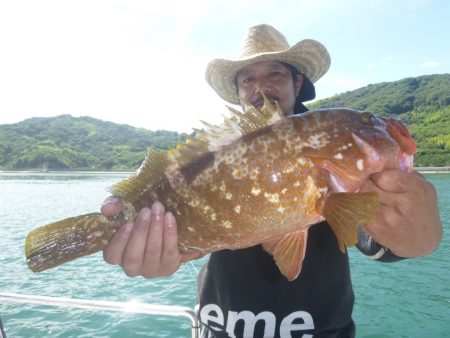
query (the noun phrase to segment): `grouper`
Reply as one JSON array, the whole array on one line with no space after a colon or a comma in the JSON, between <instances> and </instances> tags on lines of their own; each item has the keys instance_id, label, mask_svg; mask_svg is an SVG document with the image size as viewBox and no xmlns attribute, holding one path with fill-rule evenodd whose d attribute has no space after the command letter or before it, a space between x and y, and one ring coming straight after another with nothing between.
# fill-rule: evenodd
<instances>
[{"instance_id":1,"label":"grouper","mask_svg":"<svg viewBox=\"0 0 450 338\"><path fill-rule=\"evenodd\" d=\"M309 227L326 220L334 233L341 252L356 243L358 226L373 223L379 206L379 195L375 192L358 192L370 175L386 169L398 169L411 173L416 145L403 122L397 119L380 117L371 113L347 109L323 109L285 117L277 104L266 100L263 108L259 110L249 106L243 114L231 108L231 115L218 126L205 123L205 128L186 138L185 142L165 152L150 149L136 173L112 186L110 193L124 201L124 212L115 217L106 217L99 212L73 217L36 228L29 233L26 239L25 249L28 266L34 272L43 271L102 249L122 224L135 218L139 210L159 200L173 214L177 222L180 252L191 257L199 257L212 252L227 249L235 250L261 244L272 256L281 273L289 280L294 280L299 275L304 257Z\"/></svg>"}]
</instances>

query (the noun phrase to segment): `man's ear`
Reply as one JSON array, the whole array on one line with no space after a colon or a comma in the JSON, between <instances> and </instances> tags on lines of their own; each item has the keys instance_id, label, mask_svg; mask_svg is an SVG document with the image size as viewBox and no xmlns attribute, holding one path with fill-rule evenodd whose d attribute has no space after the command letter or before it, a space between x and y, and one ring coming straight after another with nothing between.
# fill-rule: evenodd
<instances>
[{"instance_id":1,"label":"man's ear","mask_svg":"<svg viewBox=\"0 0 450 338\"><path fill-rule=\"evenodd\" d=\"M295 96L296 98L299 94L303 84L303 75L301 74L297 74L295 79L294 80Z\"/></svg>"}]
</instances>

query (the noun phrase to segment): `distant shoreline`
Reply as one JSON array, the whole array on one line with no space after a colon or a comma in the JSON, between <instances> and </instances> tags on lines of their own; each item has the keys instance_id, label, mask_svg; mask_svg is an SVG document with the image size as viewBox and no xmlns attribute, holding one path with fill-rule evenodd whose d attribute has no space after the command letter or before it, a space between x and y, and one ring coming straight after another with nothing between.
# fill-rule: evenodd
<instances>
[{"instance_id":1,"label":"distant shoreline","mask_svg":"<svg viewBox=\"0 0 450 338\"><path fill-rule=\"evenodd\" d=\"M446 166L448 167L414 167L414 171L415 170L422 173L450 173L450 167Z\"/></svg>"},{"instance_id":2,"label":"distant shoreline","mask_svg":"<svg viewBox=\"0 0 450 338\"><path fill-rule=\"evenodd\" d=\"M97 174L130 174L135 172L135 170L100 170L85 170L81 169L65 170L50 170L30 169L26 169L20 170L16 169L12 170L4 170L0 169L0 173L33 173L37 174L42 173L42 174L51 173L58 173L65 174L72 173L76 174L83 173L90 174L88 173Z\"/></svg>"},{"instance_id":3,"label":"distant shoreline","mask_svg":"<svg viewBox=\"0 0 450 338\"><path fill-rule=\"evenodd\" d=\"M0 173L44 173L42 174L49 173L94 173L98 174L100 173L109 174L122 173L126 174L130 174L136 171L131 169L129 170L85 170L81 169L65 170L52 170L44 171L41 169L31 169L17 170L19 169L11 170L4 170L0 169ZM414 171L415 170L422 173L450 173L450 165L445 167L414 167Z\"/></svg>"}]
</instances>

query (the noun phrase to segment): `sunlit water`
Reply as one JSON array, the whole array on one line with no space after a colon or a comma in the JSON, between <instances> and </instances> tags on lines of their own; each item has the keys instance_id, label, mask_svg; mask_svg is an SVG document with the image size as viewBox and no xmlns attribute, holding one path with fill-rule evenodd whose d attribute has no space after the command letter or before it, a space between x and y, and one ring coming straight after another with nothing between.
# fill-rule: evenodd
<instances>
[{"instance_id":1,"label":"sunlit water","mask_svg":"<svg viewBox=\"0 0 450 338\"><path fill-rule=\"evenodd\" d=\"M98 210L102 201L108 196L107 188L128 174L91 173L0 173L0 292L103 300L124 301L132 300L154 304L194 306L195 298L195 277L204 260L185 265L172 277L159 279L129 278L118 268L105 264L101 254L92 255L46 272L35 274L28 270L24 258L24 238L33 227L71 216ZM352 275L356 297L354 316L357 326L357 337L450 337L450 274L449 270L450 240L448 233L450 222L450 174L426 175L437 187L440 203L440 211L444 226L444 241L436 252L425 258L409 260L394 264L384 264L371 261L354 249L350 249ZM190 337L190 321L184 318L165 317L59 308L45 306L5 303L0 305L0 315L9 337Z\"/></svg>"}]
</instances>

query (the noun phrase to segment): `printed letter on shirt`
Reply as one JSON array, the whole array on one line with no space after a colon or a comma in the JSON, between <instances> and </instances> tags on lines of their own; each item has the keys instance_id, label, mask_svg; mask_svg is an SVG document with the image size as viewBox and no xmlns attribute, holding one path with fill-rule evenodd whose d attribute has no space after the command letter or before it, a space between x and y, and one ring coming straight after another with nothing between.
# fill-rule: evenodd
<instances>
[{"instance_id":1,"label":"printed letter on shirt","mask_svg":"<svg viewBox=\"0 0 450 338\"><path fill-rule=\"evenodd\" d=\"M243 311L238 313L233 311L229 311L228 315L226 331L227 331L230 337L235 338L235 332L234 332L237 322L240 320L244 321L244 328L243 337L253 337L256 323L260 320L264 321L264 338L269 338L274 337L276 319L274 314L270 312L266 311L262 312L255 316L255 314L250 311Z\"/></svg>"},{"instance_id":2,"label":"printed letter on shirt","mask_svg":"<svg viewBox=\"0 0 450 338\"><path fill-rule=\"evenodd\" d=\"M296 331L301 331L310 330L314 329L314 325L312 317L308 312L304 311L296 311L285 317L282 321L280 327L280 338L292 338L291 332ZM300 324L296 324L292 323L297 319L302 319L304 323ZM311 338L314 336L311 334L306 334L301 337L304 338Z\"/></svg>"},{"instance_id":3,"label":"printed letter on shirt","mask_svg":"<svg viewBox=\"0 0 450 338\"><path fill-rule=\"evenodd\" d=\"M233 311L228 311L226 322L223 312L219 306L215 304L207 304L200 311L200 321L215 330L222 331L226 330L230 337L235 338L238 336L249 337L254 336L256 326L264 325L264 329L263 338L270 338L278 337L283 338L292 338L292 333L297 332L305 332L301 338L312 338L313 334L304 331L314 330L314 322L311 314L305 311L296 311L291 313L281 320L279 334L276 333L277 319L273 312L265 311L255 314L247 310L239 312ZM243 332L235 333L237 327L242 328Z\"/></svg>"},{"instance_id":4,"label":"printed letter on shirt","mask_svg":"<svg viewBox=\"0 0 450 338\"><path fill-rule=\"evenodd\" d=\"M201 309L200 313L200 317L203 322L208 324L211 328L218 330L222 330L224 326L224 316L222 311L218 305L214 304L208 304ZM218 324L221 326L216 326L211 324L211 322L214 323ZM214 317L214 314L211 313L216 313Z\"/></svg>"}]
</instances>

